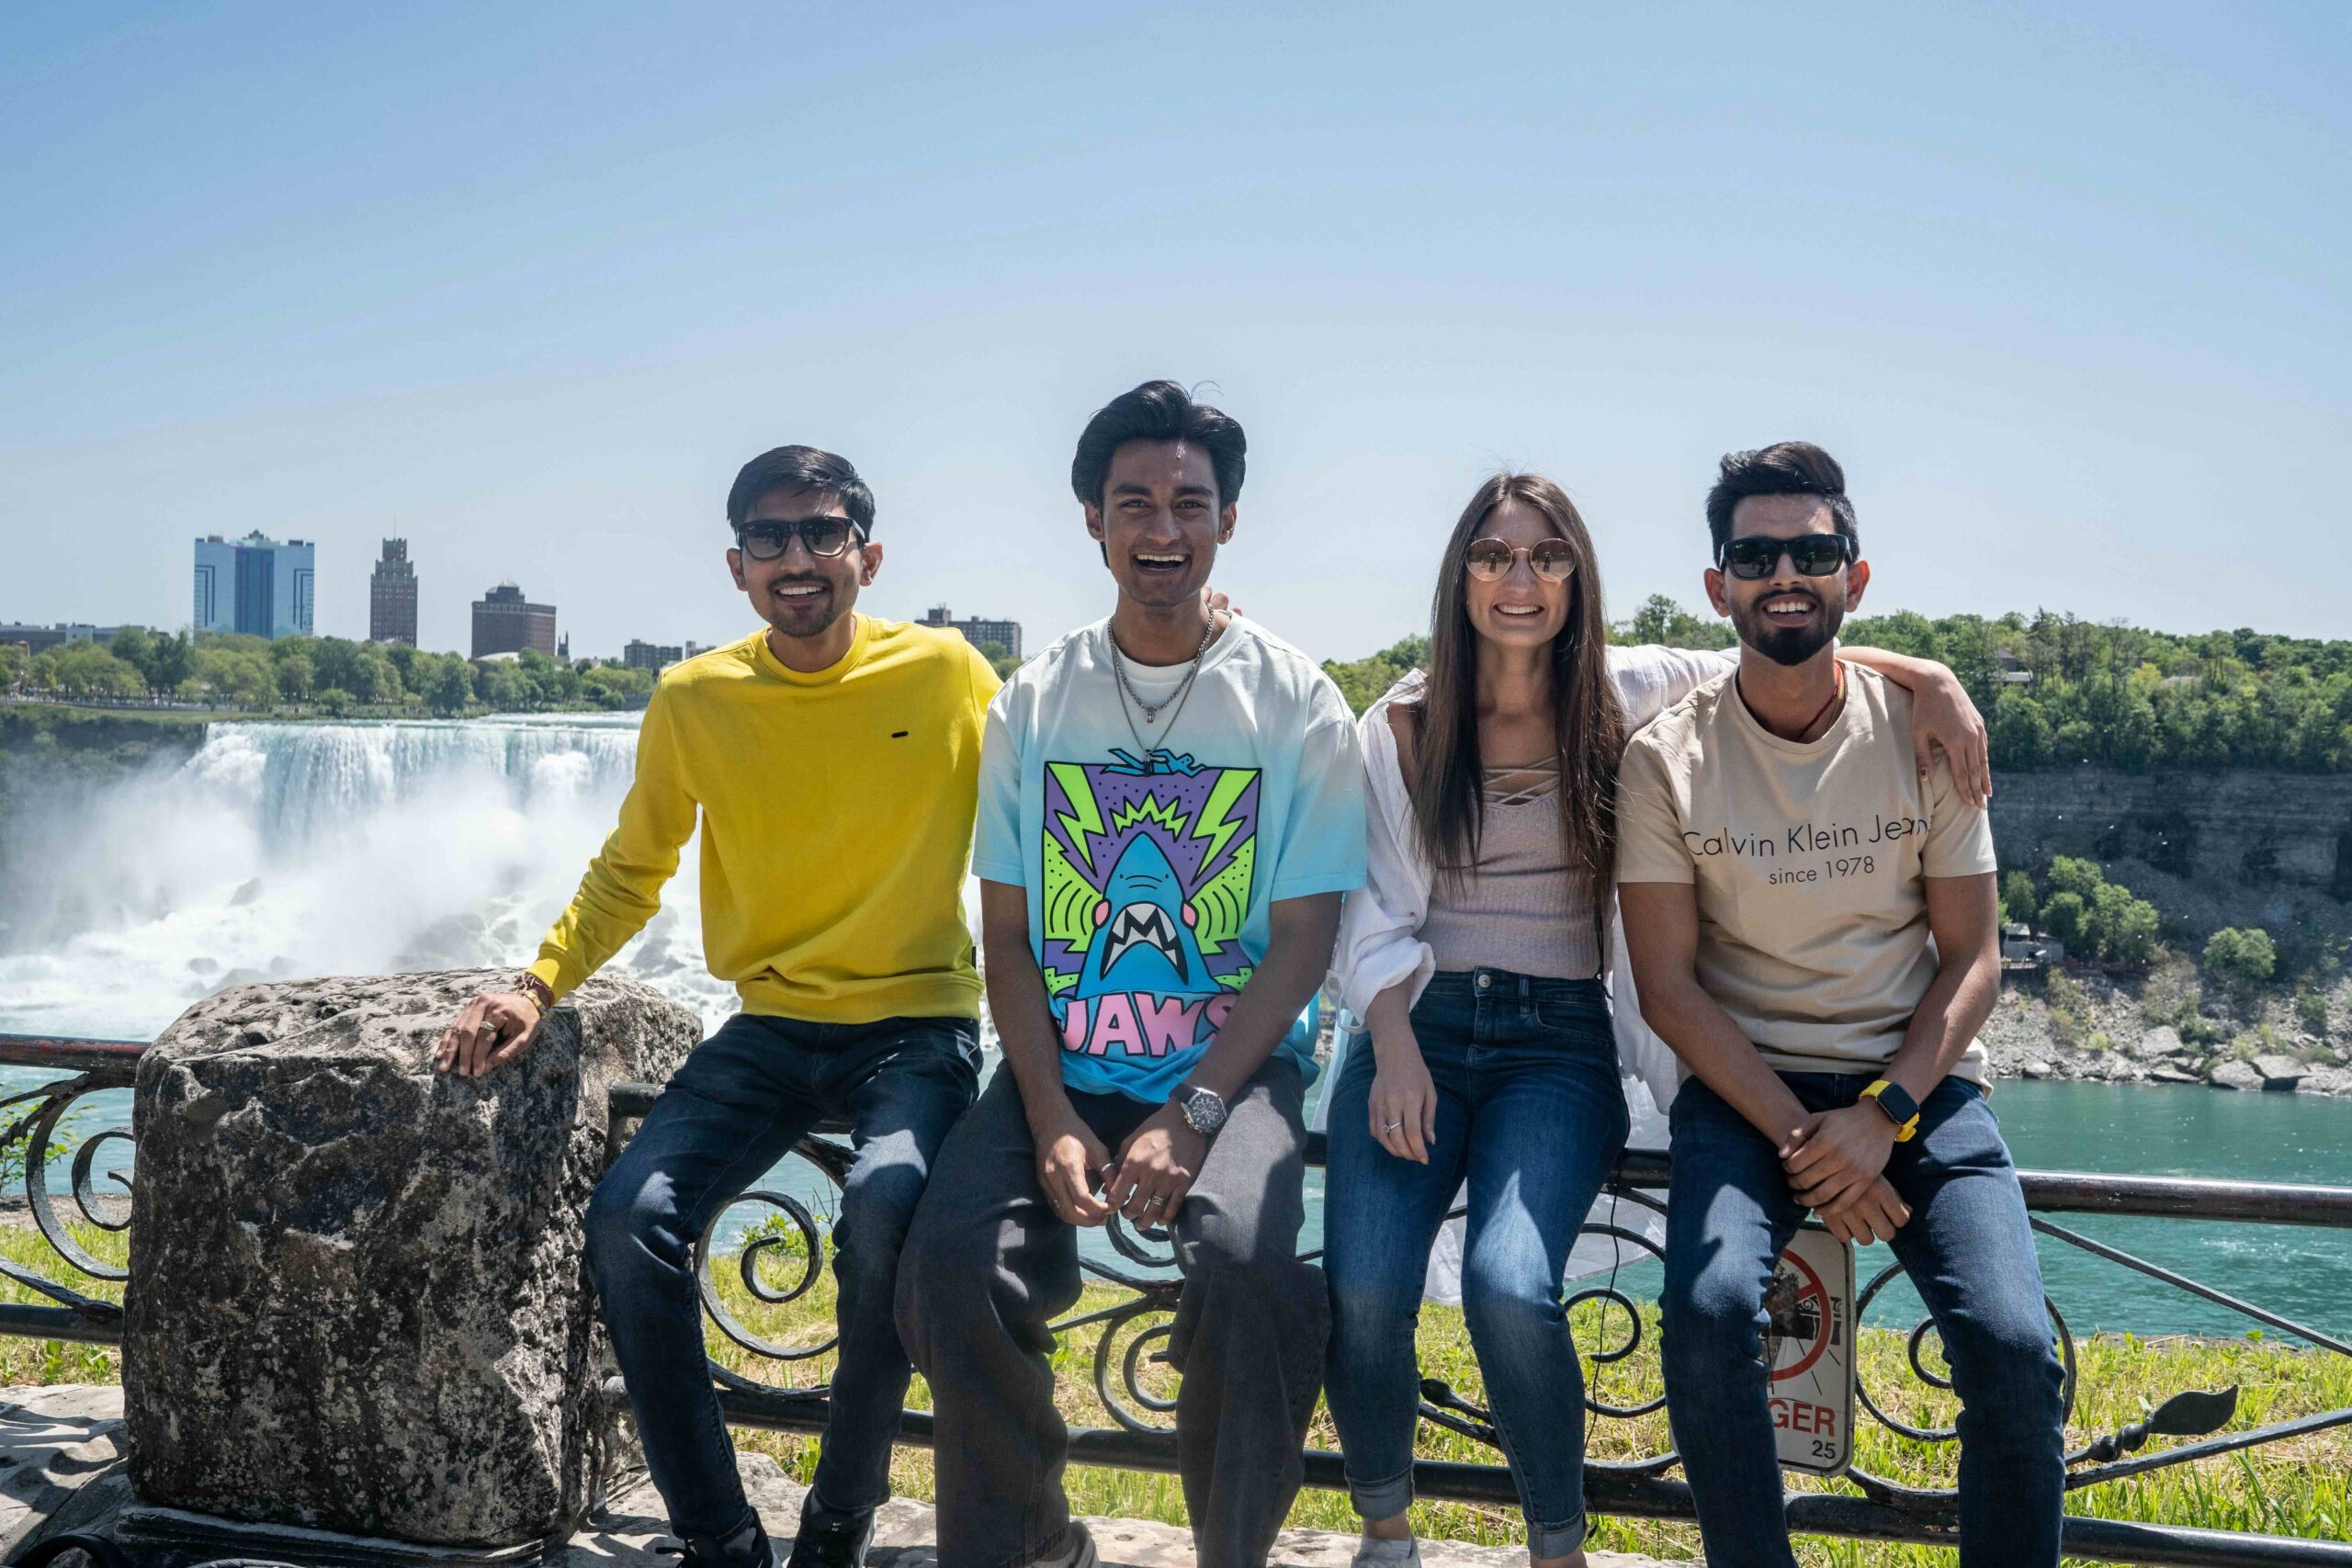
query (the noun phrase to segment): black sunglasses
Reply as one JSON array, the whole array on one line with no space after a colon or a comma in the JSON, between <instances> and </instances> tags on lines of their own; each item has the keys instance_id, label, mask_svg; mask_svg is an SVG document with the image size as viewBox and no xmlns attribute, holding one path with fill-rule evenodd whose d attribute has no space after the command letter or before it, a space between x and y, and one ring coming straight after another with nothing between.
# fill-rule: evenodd
<instances>
[{"instance_id":1,"label":"black sunglasses","mask_svg":"<svg viewBox=\"0 0 2352 1568\"><path fill-rule=\"evenodd\" d=\"M1763 536L1748 536L1728 541L1718 554L1718 565L1732 577L1746 581L1758 581L1771 575L1785 553L1800 575L1813 579L1831 575L1855 559L1854 543L1841 533L1803 535L1787 540Z\"/></svg>"},{"instance_id":2,"label":"black sunglasses","mask_svg":"<svg viewBox=\"0 0 2352 1568\"><path fill-rule=\"evenodd\" d=\"M780 558L788 550L792 538L797 535L812 556L830 558L840 556L849 546L857 526L847 518L827 516L794 522L764 521L748 522L736 531L740 547L752 559L767 562Z\"/></svg>"}]
</instances>

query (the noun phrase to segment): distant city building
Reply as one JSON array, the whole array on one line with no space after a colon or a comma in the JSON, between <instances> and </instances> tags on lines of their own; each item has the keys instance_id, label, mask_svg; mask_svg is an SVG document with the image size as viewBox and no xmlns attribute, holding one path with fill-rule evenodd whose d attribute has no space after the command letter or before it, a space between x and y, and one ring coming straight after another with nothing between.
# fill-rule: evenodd
<instances>
[{"instance_id":1,"label":"distant city building","mask_svg":"<svg viewBox=\"0 0 2352 1568\"><path fill-rule=\"evenodd\" d=\"M192 624L197 631L243 633L271 638L313 632L315 545L300 540L275 541L257 531L233 542L213 535L195 542Z\"/></svg>"},{"instance_id":2,"label":"distant city building","mask_svg":"<svg viewBox=\"0 0 2352 1568\"><path fill-rule=\"evenodd\" d=\"M982 618L954 619L947 605L942 604L933 607L926 613L922 625L956 630L974 645L996 643L1017 660L1023 654L1021 624L1008 620Z\"/></svg>"},{"instance_id":3,"label":"distant city building","mask_svg":"<svg viewBox=\"0 0 2352 1568\"><path fill-rule=\"evenodd\" d=\"M631 639L625 647L619 663L628 668L658 672L671 665L711 650L712 645L704 645L690 640L679 646L657 645L639 639Z\"/></svg>"},{"instance_id":4,"label":"distant city building","mask_svg":"<svg viewBox=\"0 0 2352 1568\"><path fill-rule=\"evenodd\" d=\"M491 590L472 606L472 642L470 657L477 659L531 649L553 658L558 655L557 611L554 606L526 603L520 588L510 580Z\"/></svg>"},{"instance_id":5,"label":"distant city building","mask_svg":"<svg viewBox=\"0 0 2352 1568\"><path fill-rule=\"evenodd\" d=\"M119 631L129 629L144 630L148 628L130 626L103 626L76 623L59 623L49 626L0 622L0 646L23 646L35 655L74 641L107 642Z\"/></svg>"},{"instance_id":6,"label":"distant city building","mask_svg":"<svg viewBox=\"0 0 2352 1568\"><path fill-rule=\"evenodd\" d=\"M401 643L413 647L417 645L418 587L405 538L383 539L381 559L375 565L370 581L369 640L381 643Z\"/></svg>"}]
</instances>

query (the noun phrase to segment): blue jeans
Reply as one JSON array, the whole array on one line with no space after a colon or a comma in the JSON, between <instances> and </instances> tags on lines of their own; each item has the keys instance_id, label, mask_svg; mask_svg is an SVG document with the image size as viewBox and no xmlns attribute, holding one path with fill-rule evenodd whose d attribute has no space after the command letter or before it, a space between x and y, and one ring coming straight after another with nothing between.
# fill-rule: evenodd
<instances>
[{"instance_id":1,"label":"blue jeans","mask_svg":"<svg viewBox=\"0 0 2352 1568\"><path fill-rule=\"evenodd\" d=\"M1429 1256L1443 1219L1466 1179L1468 1192L1462 1303L1495 1426L1521 1497L1532 1555L1555 1558L1577 1548L1585 1536L1583 1379L1562 1305L1566 1255L1629 1130L1607 999L1600 982L1536 978L1485 968L1435 976L1412 1011L1413 1028L1437 1094L1436 1134L1427 1166L1392 1156L1372 1138L1367 1104L1377 1064L1368 1040L1352 1047L1330 1091L1324 1258L1334 1316L1326 1388L1355 1510L1368 1519L1393 1517L1411 1502L1413 1443L1419 1396L1414 1341Z\"/></svg>"},{"instance_id":2,"label":"blue jeans","mask_svg":"<svg viewBox=\"0 0 2352 1568\"><path fill-rule=\"evenodd\" d=\"M695 1049L673 1077L593 1196L585 1220L588 1257L651 1474L679 1538L723 1540L756 1517L743 1492L706 1356L693 1248L715 1215L785 1156L823 1118L848 1118L855 1152L831 1235L840 1339L827 1427L807 1509L854 1514L888 1498L888 1461L911 1371L890 1310L899 1250L938 1147L977 1092L978 1024L968 1018L903 1018L852 1026L739 1014Z\"/></svg>"},{"instance_id":3,"label":"blue jeans","mask_svg":"<svg viewBox=\"0 0 2352 1568\"><path fill-rule=\"evenodd\" d=\"M1959 1495L1962 1568L2056 1568L2064 1501L2063 1378L2021 1190L1996 1122L1979 1089L1960 1077L1947 1077L1925 1101L1917 1135L1894 1147L1883 1175L1913 1213L1890 1244L1935 1321L1961 1402ZM1670 1113L1672 1167L1665 1277L1663 1362L1670 1427L1692 1490L1710 1568L1792 1568L1763 1357L1763 1292L1775 1260L1807 1212L1792 1201L1773 1144L1698 1079L1685 1082ZM1854 1105L1871 1075L1791 1073L1781 1077L1809 1111Z\"/></svg>"}]
</instances>

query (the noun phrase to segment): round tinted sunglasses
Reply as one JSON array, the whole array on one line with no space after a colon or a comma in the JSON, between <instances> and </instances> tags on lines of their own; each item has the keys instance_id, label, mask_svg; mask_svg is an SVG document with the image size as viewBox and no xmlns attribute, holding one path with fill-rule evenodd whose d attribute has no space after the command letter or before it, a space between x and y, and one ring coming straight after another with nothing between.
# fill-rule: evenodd
<instances>
[{"instance_id":1,"label":"round tinted sunglasses","mask_svg":"<svg viewBox=\"0 0 2352 1568\"><path fill-rule=\"evenodd\" d=\"M1509 574L1518 556L1527 555L1532 570L1544 581L1556 583L1566 581L1577 568L1573 549L1567 540L1555 537L1539 541L1532 547L1515 547L1499 538L1488 536L1474 540L1464 550L1464 563L1472 576L1482 581L1498 581Z\"/></svg>"},{"instance_id":2,"label":"round tinted sunglasses","mask_svg":"<svg viewBox=\"0 0 2352 1568\"><path fill-rule=\"evenodd\" d=\"M777 559L786 552L794 536L797 535L812 556L828 558L842 556L859 532L853 521L839 517L820 517L795 522L763 521L749 522L736 531L740 547L749 558L763 562Z\"/></svg>"},{"instance_id":3,"label":"round tinted sunglasses","mask_svg":"<svg viewBox=\"0 0 2352 1568\"><path fill-rule=\"evenodd\" d=\"M1718 556L1718 564L1729 576L1745 581L1758 581L1770 576L1785 553L1799 574L1812 579L1831 575L1850 563L1856 556L1853 541L1839 533L1804 535L1786 539L1754 535L1728 541Z\"/></svg>"}]
</instances>

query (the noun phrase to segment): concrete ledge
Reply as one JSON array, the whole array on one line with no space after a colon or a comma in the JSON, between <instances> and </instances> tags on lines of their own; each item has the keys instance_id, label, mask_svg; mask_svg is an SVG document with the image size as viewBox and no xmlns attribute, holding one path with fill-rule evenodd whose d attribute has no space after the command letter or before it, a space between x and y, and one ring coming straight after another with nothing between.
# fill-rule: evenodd
<instances>
[{"instance_id":1,"label":"concrete ledge","mask_svg":"<svg viewBox=\"0 0 2352 1568\"><path fill-rule=\"evenodd\" d=\"M266 1550L257 1529L153 1507L132 1496L125 1472L119 1389L112 1385L60 1385L0 1390L0 1560L52 1535L78 1530L144 1540L185 1540L200 1532L224 1551L249 1551L330 1568L363 1563L543 1562L554 1568L675 1568L676 1560L652 1551L668 1537L661 1501L649 1482L638 1478L565 1544L542 1555L536 1547L468 1555L460 1551L302 1531L272 1532ZM1182 1527L1129 1519L1089 1518L1103 1561L1125 1568L1193 1568L1191 1535ZM935 1568L936 1516L928 1505L895 1498L880 1515L870 1568ZM806 1492L765 1455L752 1454L740 1460L746 1491L773 1533L788 1542ZM1282 1568L1348 1568L1356 1540L1351 1534L1293 1529L1280 1538L1271 1562ZM1527 1561L1523 1549L1424 1540L1421 1552L1427 1568L1517 1568ZM1652 1559L1597 1551L1592 1568L1668 1568Z\"/></svg>"}]
</instances>

